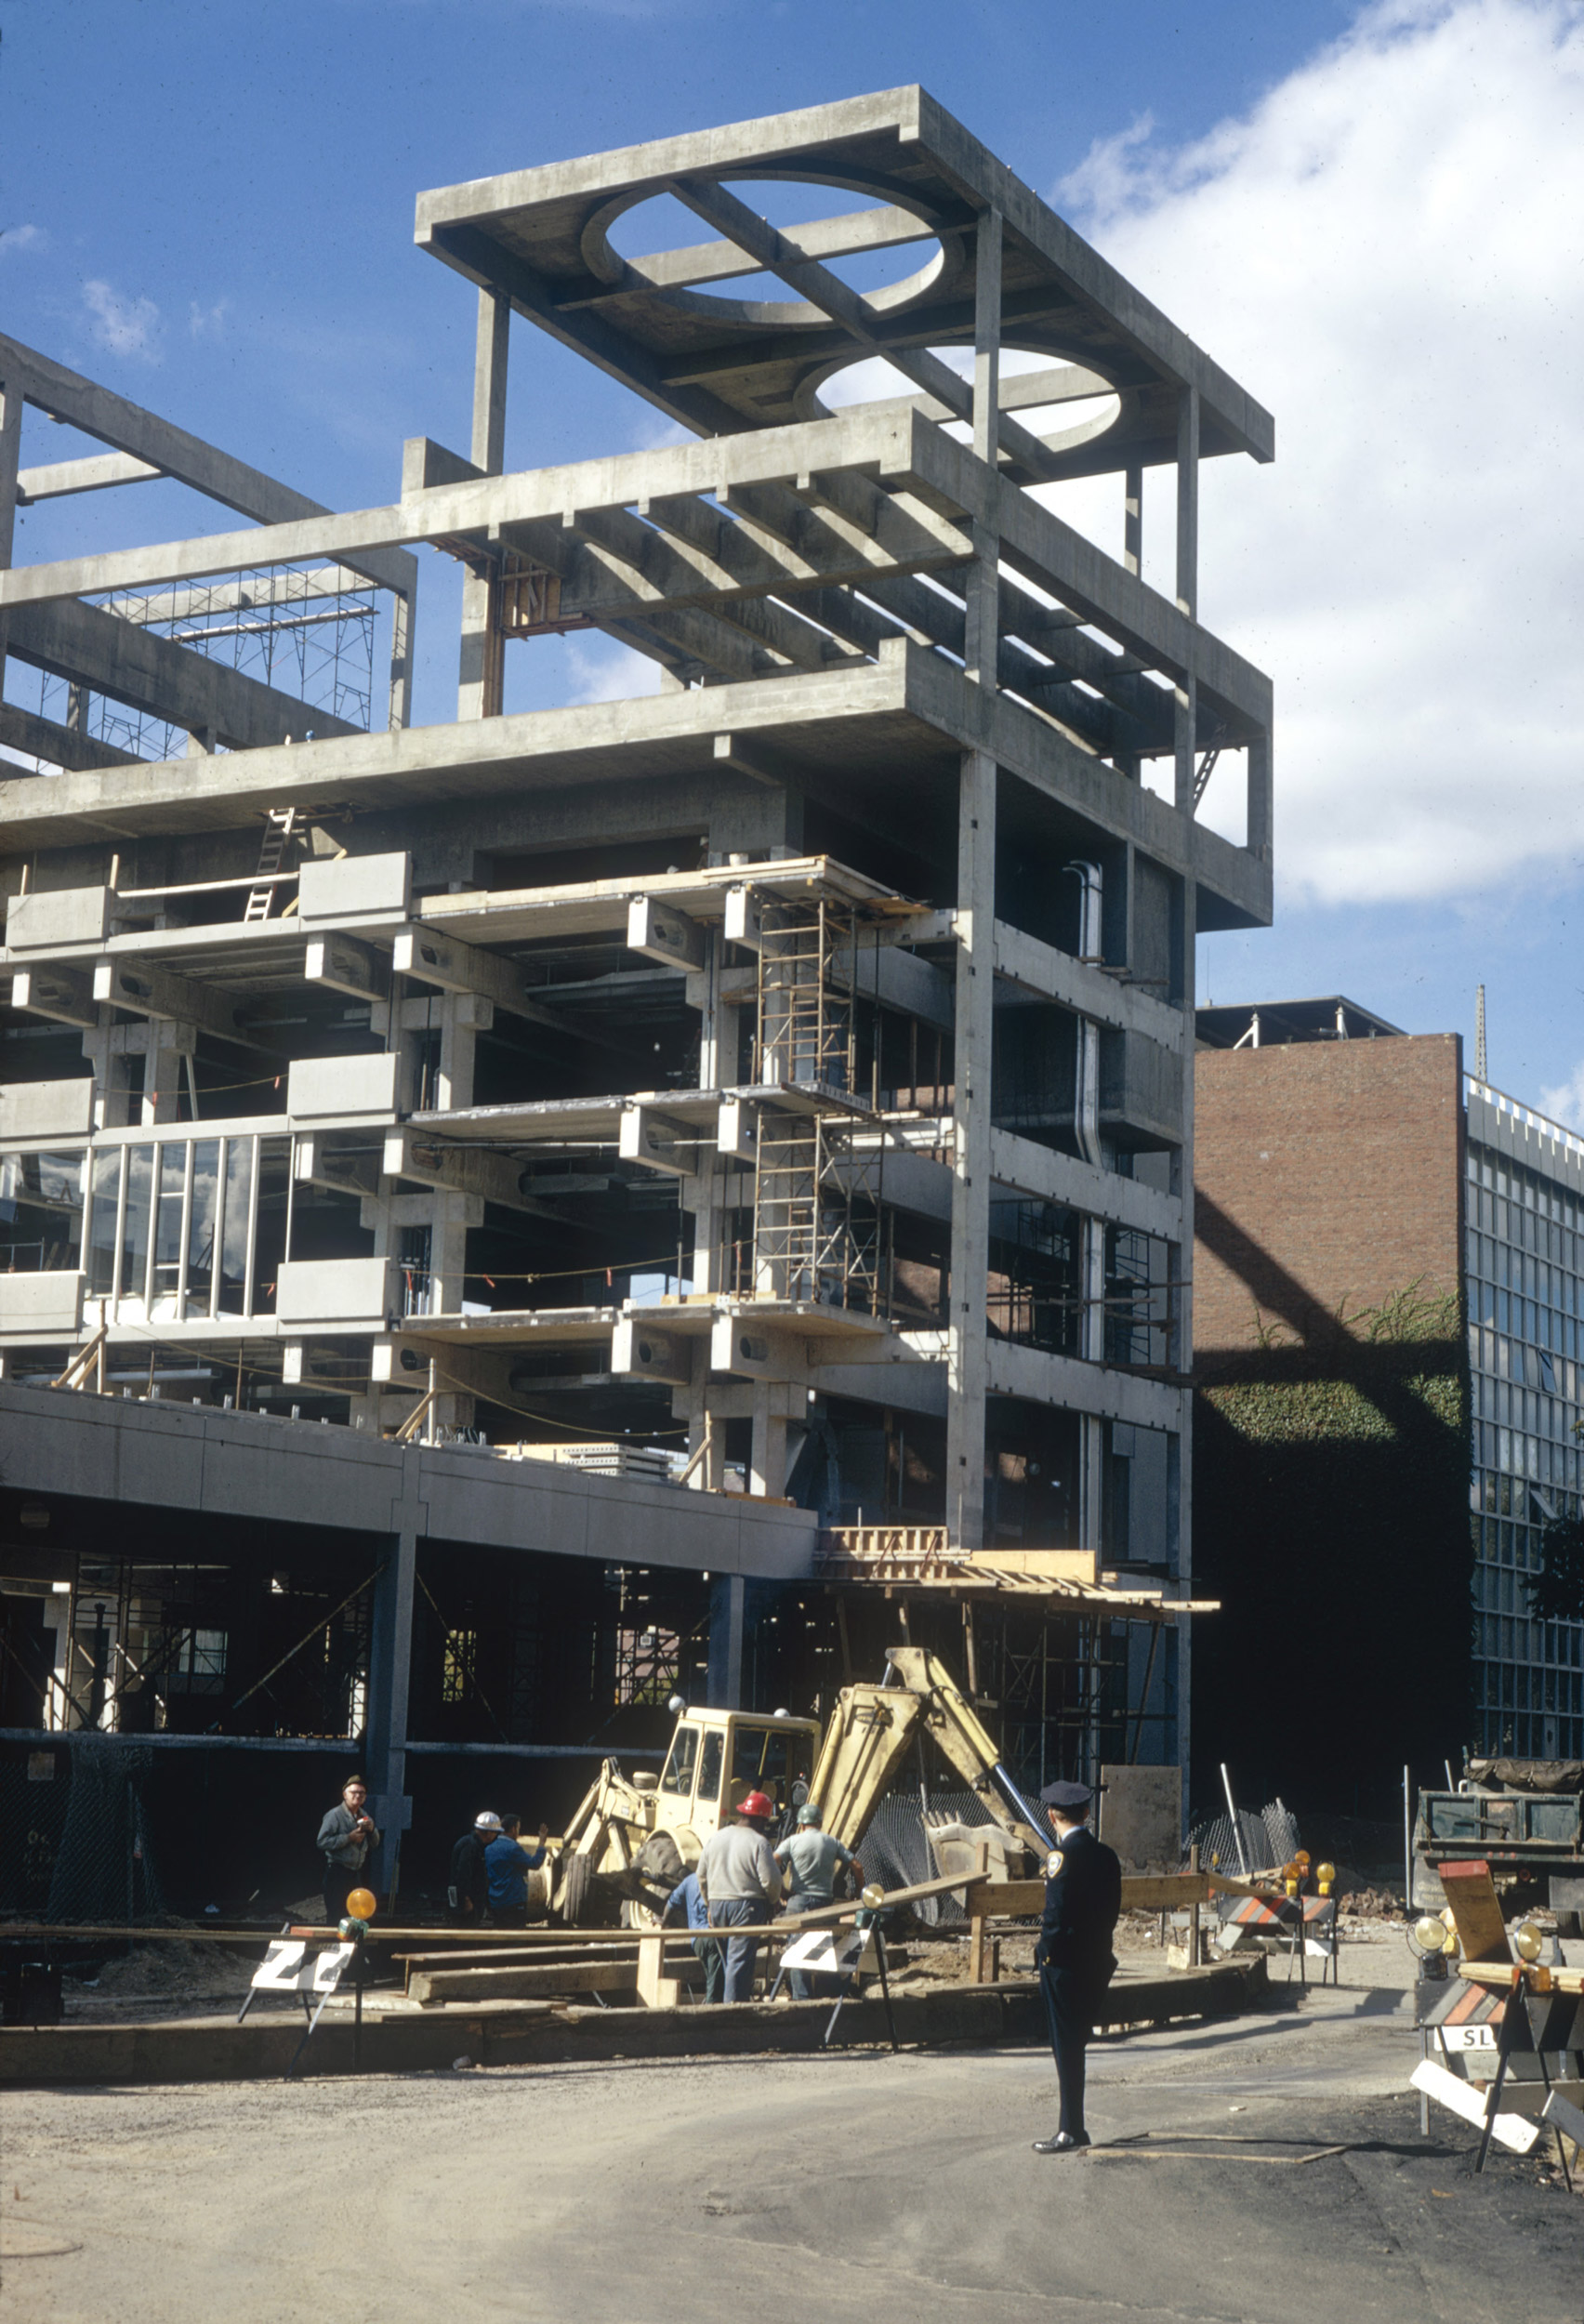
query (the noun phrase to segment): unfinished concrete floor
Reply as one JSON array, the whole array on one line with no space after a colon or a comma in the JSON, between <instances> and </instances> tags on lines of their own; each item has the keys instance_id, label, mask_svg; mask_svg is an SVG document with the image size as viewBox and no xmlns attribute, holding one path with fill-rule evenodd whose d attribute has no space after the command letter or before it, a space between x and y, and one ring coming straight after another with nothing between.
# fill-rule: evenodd
<instances>
[{"instance_id":1,"label":"unfinished concrete floor","mask_svg":"<svg viewBox=\"0 0 1584 2324\"><path fill-rule=\"evenodd\" d=\"M1440 2117L1423 2142L1406 2080L1416 2057L1402 1933L1387 1932L1345 1955L1343 1988L1234 2023L1106 2041L1092 2053L1091 2126L1101 2141L1150 2133L1142 2146L1061 2162L1030 2152L1052 2121L1050 2061L1032 2053L908 2054L586 2067L313 2083L7 2094L1 2230L6 2324L207 2324L218 2314L245 2324L419 2324L452 2313L570 2324L710 2324L786 2304L814 2319L922 2312L938 2320L1115 2317L1125 2324L1237 2319L1284 2311L1466 2324L1577 2324L1584 2271L1584 2201L1541 2185L1536 2168L1498 2155L1483 2182L1471 2179L1472 2135ZM1197 2159L1142 2159L1198 2133ZM1300 2156L1345 2141L1352 2151L1307 2163L1251 2159Z\"/></svg>"}]
</instances>

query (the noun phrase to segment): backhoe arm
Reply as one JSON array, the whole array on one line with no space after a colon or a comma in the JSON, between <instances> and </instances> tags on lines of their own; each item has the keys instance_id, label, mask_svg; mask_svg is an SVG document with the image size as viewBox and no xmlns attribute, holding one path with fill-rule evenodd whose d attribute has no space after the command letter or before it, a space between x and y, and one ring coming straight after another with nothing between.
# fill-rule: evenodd
<instances>
[{"instance_id":1,"label":"backhoe arm","mask_svg":"<svg viewBox=\"0 0 1584 2324\"><path fill-rule=\"evenodd\" d=\"M856 1849L908 1752L921 1734L928 1733L943 1754L993 1809L997 1818L1042 1854L1049 1846L1001 1765L996 1745L944 1663L923 1648L903 1647L888 1651L888 1683L857 1684L841 1690L811 1781L811 1797L822 1811L824 1828L849 1848Z\"/></svg>"}]
</instances>

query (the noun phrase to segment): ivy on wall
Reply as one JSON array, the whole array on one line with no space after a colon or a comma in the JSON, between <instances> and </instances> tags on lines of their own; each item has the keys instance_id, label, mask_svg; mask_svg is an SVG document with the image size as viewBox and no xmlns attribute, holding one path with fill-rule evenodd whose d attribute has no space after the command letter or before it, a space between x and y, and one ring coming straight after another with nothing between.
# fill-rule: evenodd
<instances>
[{"instance_id":1,"label":"ivy on wall","mask_svg":"<svg viewBox=\"0 0 1584 2324\"><path fill-rule=\"evenodd\" d=\"M1213 1763L1256 1756L1269 1791L1343 1807L1400 1784L1404 1762L1433 1767L1471 1735L1470 1364L1460 1296L1427 1289L1421 1278L1368 1309L1330 1311L1302 1336L1256 1312L1245 1348L1218 1351L1196 1366L1194 1569L1222 1610L1195 1627L1195 1752ZM1328 1718L1312 1695L1304 1712L1273 1725L1249 1721L1247 1681L1295 1668L1325 1673L1321 1695L1346 1715Z\"/></svg>"}]
</instances>

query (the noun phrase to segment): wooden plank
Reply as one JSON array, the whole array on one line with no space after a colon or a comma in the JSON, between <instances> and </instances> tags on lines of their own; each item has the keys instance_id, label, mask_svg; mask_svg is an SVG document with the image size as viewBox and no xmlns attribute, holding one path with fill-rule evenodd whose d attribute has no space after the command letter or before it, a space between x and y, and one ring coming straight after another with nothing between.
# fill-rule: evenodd
<instances>
[{"instance_id":1,"label":"wooden plank","mask_svg":"<svg viewBox=\"0 0 1584 2324\"><path fill-rule=\"evenodd\" d=\"M408 1981L409 1997L421 2004L543 1998L564 1994L604 1992L634 1988L638 1982L637 1960L626 1961L594 1961L489 1968L432 1970L416 1974Z\"/></svg>"},{"instance_id":2,"label":"wooden plank","mask_svg":"<svg viewBox=\"0 0 1584 2324\"><path fill-rule=\"evenodd\" d=\"M1496 1892L1488 1863L1481 1859L1457 1863L1444 1862L1437 1867L1464 1961L1510 1963L1512 1958L1500 1901Z\"/></svg>"},{"instance_id":3,"label":"wooden plank","mask_svg":"<svg viewBox=\"0 0 1584 2324\"><path fill-rule=\"evenodd\" d=\"M1524 1983L1529 1992L1539 1994L1550 1992L1584 1995L1584 1969L1537 1965L1525 1971ZM1458 1964L1459 1975L1486 1987L1507 1991L1511 1989L1513 1966L1511 1962L1464 1960Z\"/></svg>"},{"instance_id":4,"label":"wooden plank","mask_svg":"<svg viewBox=\"0 0 1584 2324\"><path fill-rule=\"evenodd\" d=\"M1124 1876L1121 1882L1123 1910L1175 1910L1208 1902L1211 1887L1226 1887L1245 1895L1264 1895L1244 1883L1223 1882L1204 1872L1160 1876ZM1001 1882L975 1882L968 1888L965 1905L970 1918L1019 1918L1037 1914L1043 1909L1046 1882L1042 1878Z\"/></svg>"},{"instance_id":5,"label":"wooden plank","mask_svg":"<svg viewBox=\"0 0 1584 2324\"><path fill-rule=\"evenodd\" d=\"M1485 2119L1485 2099L1471 2085L1432 2061L1423 2060L1409 2077L1413 2085L1474 2126L1483 2128ZM1517 2154L1528 2154L1540 2135L1539 2124L1512 2113L1498 2112L1492 2125L1493 2137Z\"/></svg>"}]
</instances>

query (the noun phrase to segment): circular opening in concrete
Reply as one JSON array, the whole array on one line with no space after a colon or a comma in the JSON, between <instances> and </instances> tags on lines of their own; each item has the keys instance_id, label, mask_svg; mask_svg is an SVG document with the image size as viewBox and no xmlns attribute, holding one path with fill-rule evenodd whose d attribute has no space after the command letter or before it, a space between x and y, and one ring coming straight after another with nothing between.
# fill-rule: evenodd
<instances>
[{"instance_id":1,"label":"circular opening in concrete","mask_svg":"<svg viewBox=\"0 0 1584 2324\"><path fill-rule=\"evenodd\" d=\"M627 265L652 282L655 296L674 304L763 324L824 325L825 313L723 239L719 231L674 195L661 194L612 205L590 221L582 243L590 271L614 283ZM723 190L781 232L808 234L811 256L849 287L886 310L904 304L937 281L944 262L941 241L923 214L876 201L871 191L816 179L749 178L719 181Z\"/></svg>"},{"instance_id":2,"label":"circular opening in concrete","mask_svg":"<svg viewBox=\"0 0 1584 2324\"><path fill-rule=\"evenodd\" d=\"M1099 374L1046 352L1004 347L1000 364L1003 385L1044 373L1050 375L1051 398L1044 403L1012 403L1013 415L1020 424L1059 451L1089 442L1114 427L1121 412L1121 397ZM838 366L805 382L803 395L810 417L825 416L848 408L918 395L919 388L892 363L878 356ZM967 382L971 383L974 358L971 348L936 346L928 350ZM945 422L948 430L966 442L971 432L966 420Z\"/></svg>"}]
</instances>

